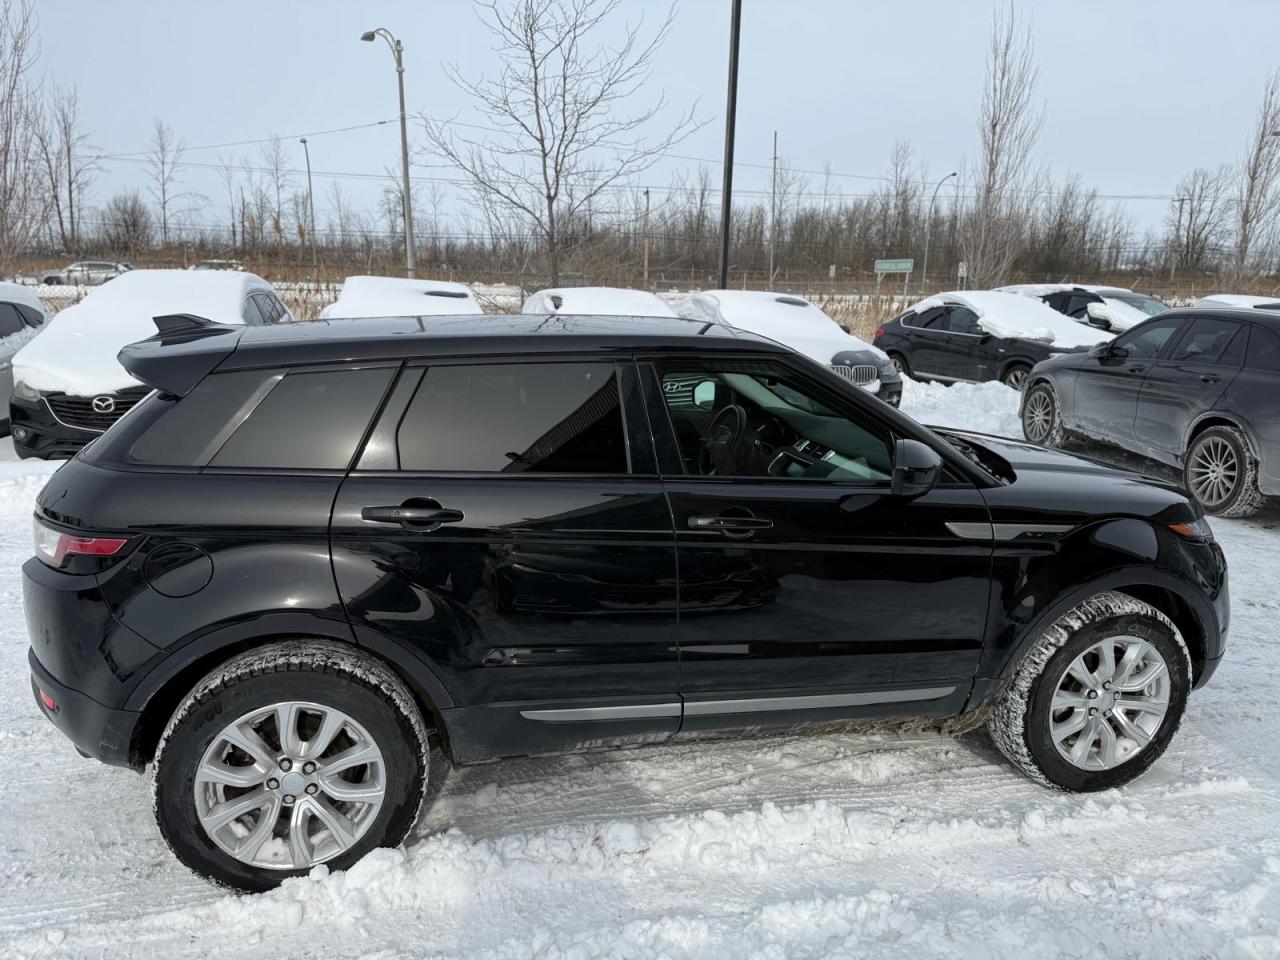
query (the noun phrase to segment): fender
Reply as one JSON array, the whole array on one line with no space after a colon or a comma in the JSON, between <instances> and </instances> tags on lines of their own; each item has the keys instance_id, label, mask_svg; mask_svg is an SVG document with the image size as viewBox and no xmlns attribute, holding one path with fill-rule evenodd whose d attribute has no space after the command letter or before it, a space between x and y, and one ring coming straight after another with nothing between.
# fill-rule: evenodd
<instances>
[{"instance_id":1,"label":"fender","mask_svg":"<svg viewBox=\"0 0 1280 960\"><path fill-rule=\"evenodd\" d=\"M1226 421L1233 425L1243 433L1252 455L1258 460L1262 459L1260 446L1256 439L1252 426L1237 414L1224 411L1213 410L1205 412L1192 421L1185 432L1182 443L1182 454L1177 458L1181 464L1185 459L1185 453L1189 448L1192 438L1207 421L1217 420Z\"/></svg>"}]
</instances>

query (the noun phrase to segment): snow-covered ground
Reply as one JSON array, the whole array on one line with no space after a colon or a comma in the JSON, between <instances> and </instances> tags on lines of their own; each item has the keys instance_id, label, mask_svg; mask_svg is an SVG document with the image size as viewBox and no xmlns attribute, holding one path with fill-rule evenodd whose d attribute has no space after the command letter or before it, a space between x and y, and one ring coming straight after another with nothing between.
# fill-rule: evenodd
<instances>
[{"instance_id":1,"label":"snow-covered ground","mask_svg":"<svg viewBox=\"0 0 1280 960\"><path fill-rule=\"evenodd\" d=\"M1280 646L1277 642L1280 510L1214 525L1232 566L1234 609L1231 647L1212 685L1193 696L1186 721L1165 757L1140 781L1122 790L1081 797L1047 791L1015 774L981 733L952 737L912 728L640 749L590 756L512 761L436 774L436 798L408 849L376 851L345 875L314 876L257 897L229 897L193 877L168 854L153 825L147 779L80 759L30 702L18 566L30 554L29 507L49 466L0 462L0 938L2 957L396 958L733 958L975 957L1280 958ZM909 383L903 407L923 420L1017 436L1016 393L1000 385L947 388Z\"/></svg>"}]
</instances>

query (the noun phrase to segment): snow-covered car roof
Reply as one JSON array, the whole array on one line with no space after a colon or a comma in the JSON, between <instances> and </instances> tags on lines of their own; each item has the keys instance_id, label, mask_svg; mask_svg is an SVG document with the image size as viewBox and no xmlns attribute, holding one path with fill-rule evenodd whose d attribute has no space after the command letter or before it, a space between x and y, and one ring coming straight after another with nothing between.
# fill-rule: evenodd
<instances>
[{"instance_id":1,"label":"snow-covered car roof","mask_svg":"<svg viewBox=\"0 0 1280 960\"><path fill-rule=\"evenodd\" d=\"M320 318L362 318L396 316L430 316L479 314L484 312L471 289L465 284L449 281L361 275L346 277L338 298L321 311Z\"/></svg>"},{"instance_id":2,"label":"snow-covered car roof","mask_svg":"<svg viewBox=\"0 0 1280 960\"><path fill-rule=\"evenodd\" d=\"M1198 307L1223 307L1280 310L1280 297L1268 297L1252 295L1224 294L1213 294L1194 301L1193 306Z\"/></svg>"},{"instance_id":3,"label":"snow-covered car roof","mask_svg":"<svg viewBox=\"0 0 1280 960\"><path fill-rule=\"evenodd\" d=\"M871 351L878 359L887 360L887 355L869 343L847 332L818 307L803 297L771 291L717 290L694 293L676 305L676 313L682 317L716 323L767 337L790 347L824 365L830 365L834 354L848 350Z\"/></svg>"},{"instance_id":4,"label":"snow-covered car roof","mask_svg":"<svg viewBox=\"0 0 1280 960\"><path fill-rule=\"evenodd\" d=\"M626 288L600 287L563 287L537 291L526 299L522 309L523 314L584 314L614 316L636 316L675 317L676 314L668 304L651 292Z\"/></svg>"},{"instance_id":5,"label":"snow-covered car roof","mask_svg":"<svg viewBox=\"0 0 1280 960\"><path fill-rule=\"evenodd\" d=\"M40 312L42 316L47 316L47 312L35 292L34 288L28 285L10 282L0 282L0 302L19 303L33 308Z\"/></svg>"},{"instance_id":6,"label":"snow-covered car roof","mask_svg":"<svg viewBox=\"0 0 1280 960\"><path fill-rule=\"evenodd\" d=\"M60 311L47 324L43 332L14 356L14 376L37 390L88 396L137 385L115 358L121 347L156 334L153 317L184 312L223 324L242 324L246 297L253 291L272 292L272 286L253 273L222 271L155 270L131 270L92 290L82 301Z\"/></svg>"},{"instance_id":7,"label":"snow-covered car roof","mask_svg":"<svg viewBox=\"0 0 1280 960\"><path fill-rule=\"evenodd\" d=\"M994 292L1003 292L1014 293L1032 297L1040 297L1057 292L1076 290L1082 290L1102 295L1120 293L1133 293L1132 289L1113 286L1073 283L1040 283L1038 284L1014 284L994 288Z\"/></svg>"},{"instance_id":8,"label":"snow-covered car roof","mask_svg":"<svg viewBox=\"0 0 1280 960\"><path fill-rule=\"evenodd\" d=\"M1005 291L952 291L932 296L915 304L911 309L916 312L950 304L966 305L977 314L979 326L996 337L1042 340L1061 347L1081 347L1112 339L1111 333L1080 323L1052 309L1035 298Z\"/></svg>"}]
</instances>

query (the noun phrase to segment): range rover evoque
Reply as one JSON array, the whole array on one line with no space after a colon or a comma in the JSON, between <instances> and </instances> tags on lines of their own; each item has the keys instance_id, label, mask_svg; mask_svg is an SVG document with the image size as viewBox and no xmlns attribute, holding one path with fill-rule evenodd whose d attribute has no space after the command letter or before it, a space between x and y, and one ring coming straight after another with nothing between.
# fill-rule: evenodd
<instances>
[{"instance_id":1,"label":"range rover evoque","mask_svg":"<svg viewBox=\"0 0 1280 960\"><path fill-rule=\"evenodd\" d=\"M343 869L375 846L399 844L419 815L433 750L455 763L911 714L985 723L1011 764L1043 784L1082 792L1118 786L1141 773L1162 753L1180 722L1191 690L1210 679L1223 653L1229 617L1226 562L1200 512L1177 488L1007 439L928 430L831 371L772 342L691 320L538 316L333 321L237 328L181 316L157 318L158 335L122 350L123 366L155 391L48 480L35 509L36 556L23 565L34 699L85 755L139 770L152 763L158 827L178 858L206 877L241 890L262 890L322 863Z\"/></svg>"}]
</instances>

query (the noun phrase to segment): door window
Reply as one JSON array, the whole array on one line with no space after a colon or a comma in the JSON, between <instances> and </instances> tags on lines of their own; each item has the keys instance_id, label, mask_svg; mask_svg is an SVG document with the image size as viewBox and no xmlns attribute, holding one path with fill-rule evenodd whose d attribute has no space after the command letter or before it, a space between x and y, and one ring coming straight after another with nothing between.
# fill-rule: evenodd
<instances>
[{"instance_id":1,"label":"door window","mask_svg":"<svg viewBox=\"0 0 1280 960\"><path fill-rule=\"evenodd\" d=\"M1091 294L1072 294L1068 302L1065 313L1074 319L1080 320L1086 318L1088 305L1095 302L1102 302L1101 297Z\"/></svg>"},{"instance_id":2,"label":"door window","mask_svg":"<svg viewBox=\"0 0 1280 960\"><path fill-rule=\"evenodd\" d=\"M904 325L928 329L946 329L944 318L945 314L945 308L937 307L925 311L911 318L909 324L904 317Z\"/></svg>"},{"instance_id":3,"label":"door window","mask_svg":"<svg viewBox=\"0 0 1280 960\"><path fill-rule=\"evenodd\" d=\"M618 380L614 363L483 364L429 367L396 433L401 467L405 470L489 473L540 473L618 475L629 471Z\"/></svg>"},{"instance_id":4,"label":"door window","mask_svg":"<svg viewBox=\"0 0 1280 960\"><path fill-rule=\"evenodd\" d=\"M1280 372L1280 339L1272 331L1258 324L1253 324L1250 333L1247 364L1249 368L1271 372Z\"/></svg>"},{"instance_id":5,"label":"door window","mask_svg":"<svg viewBox=\"0 0 1280 960\"><path fill-rule=\"evenodd\" d=\"M971 335L980 335L982 332L978 322L978 315L972 309L962 306L951 306L947 310L946 328L952 333Z\"/></svg>"},{"instance_id":6,"label":"door window","mask_svg":"<svg viewBox=\"0 0 1280 960\"><path fill-rule=\"evenodd\" d=\"M7 337L22 331L25 326L21 315L15 306L7 303L0 303L0 338Z\"/></svg>"},{"instance_id":7,"label":"door window","mask_svg":"<svg viewBox=\"0 0 1280 960\"><path fill-rule=\"evenodd\" d=\"M1181 339L1174 349L1171 359L1176 362L1188 362L1215 363L1219 361L1240 328L1239 324L1215 318L1201 317L1194 320L1185 336Z\"/></svg>"},{"instance_id":8,"label":"door window","mask_svg":"<svg viewBox=\"0 0 1280 960\"><path fill-rule=\"evenodd\" d=\"M1148 360L1155 359L1178 328L1180 321L1176 319L1169 319L1145 323L1137 329L1116 339L1113 348L1116 355L1132 359Z\"/></svg>"},{"instance_id":9,"label":"door window","mask_svg":"<svg viewBox=\"0 0 1280 960\"><path fill-rule=\"evenodd\" d=\"M259 307L255 296L251 295L246 298L243 310L243 320L248 325L259 325L264 324L265 320Z\"/></svg>"},{"instance_id":10,"label":"door window","mask_svg":"<svg viewBox=\"0 0 1280 960\"><path fill-rule=\"evenodd\" d=\"M864 423L830 409L808 383L778 364L750 361L728 361L714 364L664 364L660 370L664 397L687 473L708 476L770 477L787 479L880 482L889 480L892 472L892 448L890 434L869 418ZM679 402L690 382L694 382L694 404Z\"/></svg>"}]
</instances>

